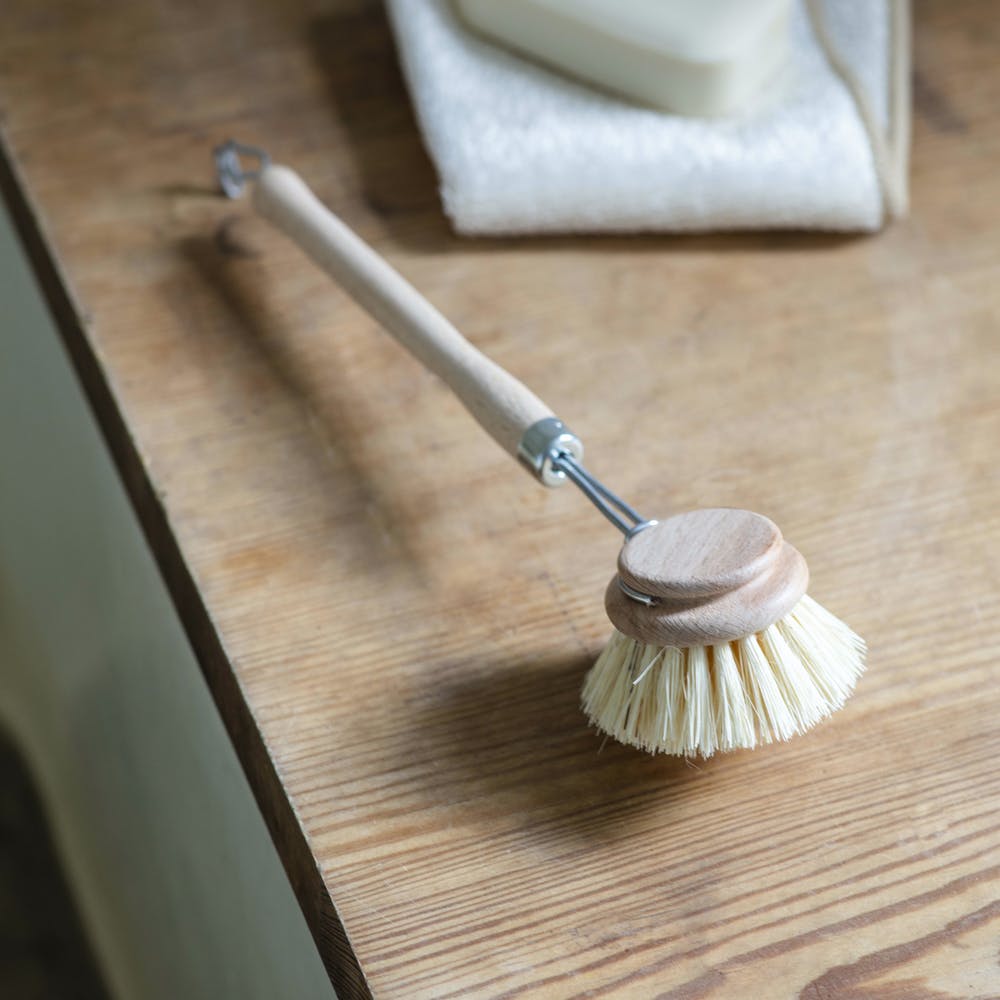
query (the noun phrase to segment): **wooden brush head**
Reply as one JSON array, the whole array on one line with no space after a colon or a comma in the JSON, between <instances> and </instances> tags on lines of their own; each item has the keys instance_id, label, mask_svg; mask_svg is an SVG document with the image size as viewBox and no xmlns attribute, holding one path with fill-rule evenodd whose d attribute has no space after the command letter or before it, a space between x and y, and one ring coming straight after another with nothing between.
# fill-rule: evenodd
<instances>
[{"instance_id":1,"label":"wooden brush head","mask_svg":"<svg viewBox=\"0 0 1000 1000\"><path fill-rule=\"evenodd\" d=\"M618 558L618 572L607 588L605 603L610 620L621 633L658 646L701 646L739 639L760 631L786 615L804 595L808 582L808 570L802 554L784 540L779 529L768 517L740 509L716 508L687 512L649 526L627 540ZM649 606L626 594L621 584L654 600Z\"/></svg>"}]
</instances>

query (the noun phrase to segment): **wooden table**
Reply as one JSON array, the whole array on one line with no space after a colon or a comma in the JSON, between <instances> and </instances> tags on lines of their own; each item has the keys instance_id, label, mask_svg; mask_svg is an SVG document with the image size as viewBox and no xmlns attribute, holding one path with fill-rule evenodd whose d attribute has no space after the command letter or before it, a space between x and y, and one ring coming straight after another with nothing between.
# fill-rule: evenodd
<instances>
[{"instance_id":1,"label":"wooden table","mask_svg":"<svg viewBox=\"0 0 1000 1000\"><path fill-rule=\"evenodd\" d=\"M341 997L994 997L1000 994L1000 707L999 590L1000 81L993 3L917 4L913 217L874 238L806 235L462 241L447 229L379 5L349 2L55 3L10 0L0 41L0 90L8 149L3 180L53 308L330 973ZM812 594L868 637L871 665L849 707L815 732L784 745L697 762L649 757L598 738L577 711L578 685L608 632L600 598L618 546L614 533L576 494L541 490L480 433L449 396L279 235L215 193L208 150L229 135L265 145L308 177L322 198L387 256L477 344L536 388L586 439L594 468L647 511L666 513L701 505L744 506L771 514L812 564Z\"/></svg>"}]
</instances>

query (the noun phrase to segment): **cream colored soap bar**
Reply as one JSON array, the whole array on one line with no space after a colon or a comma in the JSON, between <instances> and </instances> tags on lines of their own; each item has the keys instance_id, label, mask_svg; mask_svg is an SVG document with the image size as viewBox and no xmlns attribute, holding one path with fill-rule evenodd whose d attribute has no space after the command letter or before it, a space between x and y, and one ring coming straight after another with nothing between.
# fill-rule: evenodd
<instances>
[{"instance_id":1,"label":"cream colored soap bar","mask_svg":"<svg viewBox=\"0 0 1000 1000\"><path fill-rule=\"evenodd\" d=\"M753 102L787 58L789 49L789 16L792 0L455 0L465 22L487 36L583 80L639 102L685 114L715 116L735 113Z\"/></svg>"}]
</instances>

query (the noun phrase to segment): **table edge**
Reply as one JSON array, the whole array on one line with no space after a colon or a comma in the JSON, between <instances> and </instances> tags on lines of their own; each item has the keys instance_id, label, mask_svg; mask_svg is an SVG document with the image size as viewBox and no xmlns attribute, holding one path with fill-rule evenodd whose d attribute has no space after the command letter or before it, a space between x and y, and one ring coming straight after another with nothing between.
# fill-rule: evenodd
<instances>
[{"instance_id":1,"label":"table edge","mask_svg":"<svg viewBox=\"0 0 1000 1000\"><path fill-rule=\"evenodd\" d=\"M86 314L78 307L29 193L6 130L0 124L0 194L76 376L95 419L129 501L249 785L335 991L342 1000L372 1000L372 994L358 958L268 751L219 636L171 527L167 513L146 468L86 330Z\"/></svg>"}]
</instances>

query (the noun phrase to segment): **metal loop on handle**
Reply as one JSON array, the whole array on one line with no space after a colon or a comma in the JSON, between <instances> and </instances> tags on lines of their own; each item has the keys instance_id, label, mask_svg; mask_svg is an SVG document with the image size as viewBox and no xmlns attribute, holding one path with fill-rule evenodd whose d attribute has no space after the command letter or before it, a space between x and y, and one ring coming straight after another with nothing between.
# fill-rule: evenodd
<instances>
[{"instance_id":1,"label":"metal loop on handle","mask_svg":"<svg viewBox=\"0 0 1000 1000\"><path fill-rule=\"evenodd\" d=\"M231 139L212 150L218 178L222 189L226 196L231 199L239 198L246 186L246 181L256 178L271 162L267 152L259 148L245 145ZM255 160L257 164L256 168L248 169L243 166L240 156Z\"/></svg>"}]
</instances>

